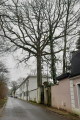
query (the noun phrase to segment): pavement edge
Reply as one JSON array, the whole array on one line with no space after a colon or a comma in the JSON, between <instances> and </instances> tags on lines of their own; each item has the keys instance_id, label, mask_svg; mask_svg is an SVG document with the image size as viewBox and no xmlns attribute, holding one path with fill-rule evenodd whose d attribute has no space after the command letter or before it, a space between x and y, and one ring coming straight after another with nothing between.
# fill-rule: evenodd
<instances>
[{"instance_id":1,"label":"pavement edge","mask_svg":"<svg viewBox=\"0 0 80 120\"><path fill-rule=\"evenodd\" d=\"M4 109L6 105L6 102L1 109L0 107L0 117L1 117Z\"/></svg>"}]
</instances>

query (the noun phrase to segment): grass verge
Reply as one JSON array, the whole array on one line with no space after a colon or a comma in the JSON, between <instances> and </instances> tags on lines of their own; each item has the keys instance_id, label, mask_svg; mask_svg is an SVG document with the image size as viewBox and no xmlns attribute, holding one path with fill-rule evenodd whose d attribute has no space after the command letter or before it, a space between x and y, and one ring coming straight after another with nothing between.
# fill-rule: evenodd
<instances>
[{"instance_id":1,"label":"grass verge","mask_svg":"<svg viewBox=\"0 0 80 120\"><path fill-rule=\"evenodd\" d=\"M40 106L44 108L48 111L50 112L54 112L58 114L62 115L72 120L80 120L80 117L77 115L73 113L68 112L64 110L51 107L46 106L46 105L35 103L31 101L29 103Z\"/></svg>"},{"instance_id":2,"label":"grass verge","mask_svg":"<svg viewBox=\"0 0 80 120\"><path fill-rule=\"evenodd\" d=\"M0 97L0 108L2 108L7 101L7 98L1 99Z\"/></svg>"}]
</instances>

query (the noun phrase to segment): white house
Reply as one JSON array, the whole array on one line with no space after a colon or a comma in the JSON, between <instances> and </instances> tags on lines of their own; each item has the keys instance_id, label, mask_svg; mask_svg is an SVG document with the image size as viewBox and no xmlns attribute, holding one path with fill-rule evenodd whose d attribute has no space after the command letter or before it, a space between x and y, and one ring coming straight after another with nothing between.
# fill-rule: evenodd
<instances>
[{"instance_id":1,"label":"white house","mask_svg":"<svg viewBox=\"0 0 80 120\"><path fill-rule=\"evenodd\" d=\"M40 103L41 97L41 88L38 88L37 85L37 76L33 75L31 75L27 77L20 85L16 91L16 94L15 94L18 98L29 101L33 101L39 103ZM47 77L45 76L43 76L42 79L42 85L46 80L47 82Z\"/></svg>"}]
</instances>

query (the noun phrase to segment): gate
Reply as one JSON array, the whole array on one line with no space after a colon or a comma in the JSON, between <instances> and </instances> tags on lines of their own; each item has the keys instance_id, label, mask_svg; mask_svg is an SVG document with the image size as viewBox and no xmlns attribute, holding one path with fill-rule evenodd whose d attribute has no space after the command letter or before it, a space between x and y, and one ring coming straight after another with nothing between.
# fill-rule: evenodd
<instances>
[{"instance_id":1,"label":"gate","mask_svg":"<svg viewBox=\"0 0 80 120\"><path fill-rule=\"evenodd\" d=\"M41 104L44 104L44 87L42 85L41 90Z\"/></svg>"}]
</instances>

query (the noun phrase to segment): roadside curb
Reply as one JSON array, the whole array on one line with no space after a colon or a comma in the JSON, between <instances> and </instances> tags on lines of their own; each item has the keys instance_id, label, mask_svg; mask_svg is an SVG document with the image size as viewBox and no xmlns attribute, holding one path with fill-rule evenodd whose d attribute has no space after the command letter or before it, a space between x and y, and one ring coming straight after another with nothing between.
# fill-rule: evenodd
<instances>
[{"instance_id":1,"label":"roadside curb","mask_svg":"<svg viewBox=\"0 0 80 120\"><path fill-rule=\"evenodd\" d=\"M60 115L65 116L74 120L80 120L80 117L77 115L73 113L71 113L67 111L59 110L55 108L46 107L46 110L52 112L53 112Z\"/></svg>"},{"instance_id":2,"label":"roadside curb","mask_svg":"<svg viewBox=\"0 0 80 120\"><path fill-rule=\"evenodd\" d=\"M47 111L52 112L53 112L62 116L66 117L70 119L71 117L71 120L80 120L79 116L73 113L71 113L67 111L55 108L51 107L49 107L43 104L39 104L31 101L25 101L27 100L18 99L20 100L28 103L31 104L38 106L42 108Z\"/></svg>"},{"instance_id":3,"label":"roadside curb","mask_svg":"<svg viewBox=\"0 0 80 120\"><path fill-rule=\"evenodd\" d=\"M74 120L80 120L79 116L76 115L67 111L59 110L55 108L47 107L48 106L44 107L47 111L52 112L53 112L62 116L65 116Z\"/></svg>"},{"instance_id":4,"label":"roadside curb","mask_svg":"<svg viewBox=\"0 0 80 120\"><path fill-rule=\"evenodd\" d=\"M2 116L3 111L6 105L6 102L0 110L0 116Z\"/></svg>"},{"instance_id":5,"label":"roadside curb","mask_svg":"<svg viewBox=\"0 0 80 120\"><path fill-rule=\"evenodd\" d=\"M35 103L31 102L28 102L28 103L36 105L41 107L45 109L46 111L53 112L62 116L65 116L74 120L80 120L79 116L78 116L74 114L63 110L59 110L55 108L49 107L45 105Z\"/></svg>"}]
</instances>

